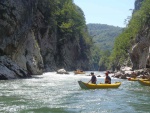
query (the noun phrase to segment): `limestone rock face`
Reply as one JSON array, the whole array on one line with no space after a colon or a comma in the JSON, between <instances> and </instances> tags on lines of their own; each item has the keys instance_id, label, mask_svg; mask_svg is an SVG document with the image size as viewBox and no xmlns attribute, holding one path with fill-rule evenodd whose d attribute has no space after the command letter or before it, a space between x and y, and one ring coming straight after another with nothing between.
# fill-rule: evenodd
<instances>
[{"instance_id":1,"label":"limestone rock face","mask_svg":"<svg viewBox=\"0 0 150 113\"><path fill-rule=\"evenodd\" d=\"M135 0L135 6L134 10L139 10L141 6L141 3L145 0Z\"/></svg>"},{"instance_id":2,"label":"limestone rock face","mask_svg":"<svg viewBox=\"0 0 150 113\"><path fill-rule=\"evenodd\" d=\"M142 32L138 34L136 38L136 42L134 46L132 48L132 52L131 50L130 57L133 65L133 69L139 69L143 68L150 67L150 32L148 32L149 30L145 28Z\"/></svg>"},{"instance_id":3,"label":"limestone rock face","mask_svg":"<svg viewBox=\"0 0 150 113\"><path fill-rule=\"evenodd\" d=\"M27 70L24 70L24 69L20 67L14 62L9 58L6 56L1 56L0 59L0 80L14 79L19 78L24 78L31 77L29 73L28 74Z\"/></svg>"},{"instance_id":4,"label":"limestone rock face","mask_svg":"<svg viewBox=\"0 0 150 113\"><path fill-rule=\"evenodd\" d=\"M62 46L61 55L62 57L60 58L64 59L62 61L64 62L60 63L64 66L66 67L64 68L71 70L75 70L76 68L84 70L88 70L90 68L89 59L86 57L84 57L84 54L81 54L85 52L81 50L80 47L79 42L78 44L77 40L73 40L75 41L70 42L72 41L66 43L66 44Z\"/></svg>"},{"instance_id":5,"label":"limestone rock face","mask_svg":"<svg viewBox=\"0 0 150 113\"><path fill-rule=\"evenodd\" d=\"M43 61L42 57L40 53L40 49L38 44L35 38L34 33L35 32L31 31L26 35L26 40L21 44L19 48L18 47L12 57L13 60L18 63L18 65L29 71L29 73L33 75L38 74L42 74Z\"/></svg>"},{"instance_id":6,"label":"limestone rock face","mask_svg":"<svg viewBox=\"0 0 150 113\"><path fill-rule=\"evenodd\" d=\"M85 70L89 69L89 61L88 56L82 54L82 48L87 48L80 44L80 40L73 40L67 41L61 44L60 37L63 37L57 32L57 27L53 21L54 19L49 16L50 9L47 8L48 0L2 0L0 2L0 60L1 58L0 66L0 70L2 70L0 73L0 79L11 79L18 78L29 77L29 75L36 75L41 74L45 71L56 71L57 69L64 68L67 70L74 70L78 68ZM11 63L11 67L7 66ZM51 24L48 24L49 20Z\"/></svg>"},{"instance_id":7,"label":"limestone rock face","mask_svg":"<svg viewBox=\"0 0 150 113\"><path fill-rule=\"evenodd\" d=\"M75 70L77 68L85 70L88 70L90 68L89 59L86 59L86 57L82 57L82 51L80 50L80 46L78 41L76 40L66 42L63 44L59 46L57 44L57 38L55 34L52 34L49 38L48 35L44 35L46 36L42 38L40 42L42 46L41 47L41 51L43 58L44 66L45 71L55 71L61 68L65 68L67 70ZM51 40L49 39L50 37L51 39Z\"/></svg>"},{"instance_id":8,"label":"limestone rock face","mask_svg":"<svg viewBox=\"0 0 150 113\"><path fill-rule=\"evenodd\" d=\"M16 65L24 70L26 70L27 71L23 72L24 74L28 72L30 73L28 74L42 74L42 70L43 60L40 53L40 49L36 39L34 35L33 28L33 14L34 16L33 10L37 9L36 8L35 4L37 3L32 1L16 0L3 0L1 1L0 2L0 12L1 10L0 19L0 50L1 56L2 58L4 54L10 58L8 62L15 62L14 66L15 65ZM10 73L8 77L7 76L7 75L4 71L4 74L6 74L6 77L9 78L19 78L20 76L19 74L15 76L14 75L13 71L17 71L14 69L14 70L7 68L7 70L4 63L3 68L4 68ZM4 61L6 60L4 59L3 59ZM10 64L13 65L13 63Z\"/></svg>"},{"instance_id":9,"label":"limestone rock face","mask_svg":"<svg viewBox=\"0 0 150 113\"><path fill-rule=\"evenodd\" d=\"M133 46L132 45L132 50L130 54L130 57L133 65L133 69L140 69L150 67L150 34L149 29L150 29L148 24L144 25L143 27L137 35L134 42L135 42ZM145 0L136 0L135 3L135 10L139 10L141 6L141 3Z\"/></svg>"}]
</instances>

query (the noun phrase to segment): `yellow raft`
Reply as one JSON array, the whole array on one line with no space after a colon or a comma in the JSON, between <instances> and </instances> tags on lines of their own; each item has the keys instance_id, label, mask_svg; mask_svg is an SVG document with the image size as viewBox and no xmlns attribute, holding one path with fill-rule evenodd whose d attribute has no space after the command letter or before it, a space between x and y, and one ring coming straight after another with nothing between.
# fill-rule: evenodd
<instances>
[{"instance_id":1,"label":"yellow raft","mask_svg":"<svg viewBox=\"0 0 150 113\"><path fill-rule=\"evenodd\" d=\"M150 81L148 80L138 80L139 83L145 86L150 86Z\"/></svg>"},{"instance_id":2,"label":"yellow raft","mask_svg":"<svg viewBox=\"0 0 150 113\"><path fill-rule=\"evenodd\" d=\"M128 78L129 81L138 81L140 79L136 78Z\"/></svg>"},{"instance_id":3,"label":"yellow raft","mask_svg":"<svg viewBox=\"0 0 150 113\"><path fill-rule=\"evenodd\" d=\"M144 80L145 81L149 79L136 78L128 78L129 81L133 81Z\"/></svg>"},{"instance_id":4,"label":"yellow raft","mask_svg":"<svg viewBox=\"0 0 150 113\"><path fill-rule=\"evenodd\" d=\"M74 71L74 74L85 74L85 72L81 71Z\"/></svg>"},{"instance_id":5,"label":"yellow raft","mask_svg":"<svg viewBox=\"0 0 150 113\"><path fill-rule=\"evenodd\" d=\"M121 84L121 82L117 82L112 84L103 84L105 83L95 84L87 83L80 81L78 81L79 85L82 89L99 89L112 88L118 88Z\"/></svg>"}]
</instances>

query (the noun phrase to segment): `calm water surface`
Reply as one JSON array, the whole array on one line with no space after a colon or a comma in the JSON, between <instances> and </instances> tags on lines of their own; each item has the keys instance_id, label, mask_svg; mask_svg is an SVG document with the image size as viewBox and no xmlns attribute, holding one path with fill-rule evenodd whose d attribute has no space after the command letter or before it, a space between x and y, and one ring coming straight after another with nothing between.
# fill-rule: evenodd
<instances>
[{"instance_id":1,"label":"calm water surface","mask_svg":"<svg viewBox=\"0 0 150 113\"><path fill-rule=\"evenodd\" d=\"M0 113L150 113L150 87L146 86L142 86L136 81L132 81L117 79L112 78L112 82L120 81L123 84L117 89L106 89L86 90L82 90L77 83L78 79L86 82L90 80L90 76L80 75L74 75L71 71L69 75L59 75L54 72L50 72L42 75L39 75L34 78L30 79L14 80L4 81L0 81ZM99 77L98 78L98 82L104 82L104 77ZM96 75L101 75L103 76L103 72L95 72ZM85 74L87 75L90 73L88 72Z\"/></svg>"}]
</instances>

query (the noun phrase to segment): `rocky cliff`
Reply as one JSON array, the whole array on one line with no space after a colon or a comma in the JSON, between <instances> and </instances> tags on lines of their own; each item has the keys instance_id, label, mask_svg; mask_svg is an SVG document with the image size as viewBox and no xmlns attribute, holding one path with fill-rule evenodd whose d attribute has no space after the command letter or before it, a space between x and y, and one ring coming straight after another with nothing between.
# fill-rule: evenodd
<instances>
[{"instance_id":1,"label":"rocky cliff","mask_svg":"<svg viewBox=\"0 0 150 113\"><path fill-rule=\"evenodd\" d=\"M149 27L150 25L148 21L150 20L147 20L147 22L143 24L140 30L136 36L134 42L133 47L132 45L132 50L130 54L130 57L133 65L133 69L137 69L148 68L150 67L150 27ZM135 11L138 10L140 10L141 4L141 3L145 1L143 0L136 0L135 5Z\"/></svg>"},{"instance_id":2,"label":"rocky cliff","mask_svg":"<svg viewBox=\"0 0 150 113\"><path fill-rule=\"evenodd\" d=\"M87 46L85 41L83 37L80 33L75 35L71 34L68 35L60 34L58 27L55 23L55 18L53 18L51 12L52 8L48 5L50 1L48 0L42 0L44 1L38 0L1 0L0 3L0 71L0 79L5 79L30 77L30 75L34 75L41 74L45 71L55 71L60 68L64 68L68 70L73 70L77 68L82 68L84 71L89 69L90 58L89 51L90 47ZM65 40L65 37L70 38L72 40ZM82 51L88 51L85 53Z\"/></svg>"},{"instance_id":3,"label":"rocky cliff","mask_svg":"<svg viewBox=\"0 0 150 113\"><path fill-rule=\"evenodd\" d=\"M141 6L141 5L144 0L135 0L135 5L134 3L135 8L134 6L134 11L139 10Z\"/></svg>"}]
</instances>

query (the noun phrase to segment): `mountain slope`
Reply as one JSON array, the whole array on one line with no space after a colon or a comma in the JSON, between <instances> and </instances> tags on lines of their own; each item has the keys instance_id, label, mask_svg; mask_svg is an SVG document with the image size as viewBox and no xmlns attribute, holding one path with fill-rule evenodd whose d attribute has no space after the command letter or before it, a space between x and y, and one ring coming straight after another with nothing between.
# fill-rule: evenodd
<instances>
[{"instance_id":1,"label":"mountain slope","mask_svg":"<svg viewBox=\"0 0 150 113\"><path fill-rule=\"evenodd\" d=\"M88 31L91 36L92 38L93 36L93 40L98 47L100 47L100 49L105 50L112 50L114 43L115 38L120 34L121 34L122 30L122 28L108 25L104 24L87 24L88 28Z\"/></svg>"}]
</instances>

